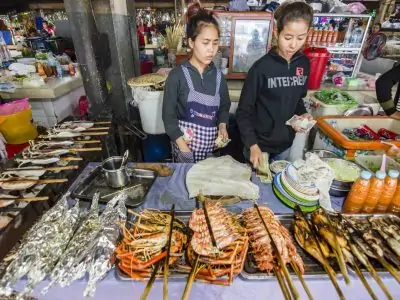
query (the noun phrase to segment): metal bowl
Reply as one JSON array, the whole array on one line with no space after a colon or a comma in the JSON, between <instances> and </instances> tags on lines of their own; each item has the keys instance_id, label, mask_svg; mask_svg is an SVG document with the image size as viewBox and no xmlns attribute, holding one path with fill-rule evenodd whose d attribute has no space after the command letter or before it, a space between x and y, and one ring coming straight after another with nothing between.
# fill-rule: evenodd
<instances>
[{"instance_id":1,"label":"metal bowl","mask_svg":"<svg viewBox=\"0 0 400 300\"><path fill-rule=\"evenodd\" d=\"M329 193L331 196L338 197L343 197L347 196L347 195L349 192L349 190L344 190L338 189L332 186L331 187L329 191Z\"/></svg>"},{"instance_id":2,"label":"metal bowl","mask_svg":"<svg viewBox=\"0 0 400 300\"><path fill-rule=\"evenodd\" d=\"M339 158L339 156L335 153L331 151L327 150L319 149L316 149L309 151L310 152L318 155L321 159L326 158Z\"/></svg>"},{"instance_id":3,"label":"metal bowl","mask_svg":"<svg viewBox=\"0 0 400 300\"><path fill-rule=\"evenodd\" d=\"M355 181L347 181L336 179L334 179L331 185L331 189L333 189L340 192L345 192L347 193L351 188L354 182ZM361 172L362 168L353 162L345 160L346 159L336 158L334 159L337 160L341 160L352 166L356 168ZM323 161L327 162L327 159L323 159Z\"/></svg>"}]
</instances>

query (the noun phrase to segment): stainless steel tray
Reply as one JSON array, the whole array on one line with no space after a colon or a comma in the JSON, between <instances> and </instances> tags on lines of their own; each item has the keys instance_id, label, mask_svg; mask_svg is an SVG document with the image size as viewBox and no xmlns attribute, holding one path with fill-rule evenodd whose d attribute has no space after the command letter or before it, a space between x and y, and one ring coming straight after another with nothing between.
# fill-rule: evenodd
<instances>
[{"instance_id":1,"label":"stainless steel tray","mask_svg":"<svg viewBox=\"0 0 400 300\"><path fill-rule=\"evenodd\" d=\"M302 276L306 279L328 279L329 277L322 267L320 263L302 249L295 240L292 229L293 218L293 214L275 214L276 218L290 231L293 241L298 253L304 261L305 274ZM245 280L276 280L276 276L272 273L261 272L256 266L250 250L247 255L243 270L239 275ZM388 217L388 216L396 218L400 221L400 218L394 215L384 214L343 214L343 215L359 219L360 221L365 220L367 223L367 218L372 216L377 217ZM386 276L390 276L388 272L378 263L371 259L370 261L379 275ZM333 258L330 263L339 278L343 277L343 276L336 262ZM355 272L352 269L348 268L349 274L356 276ZM288 264L288 271L295 276L294 272ZM361 271L367 276L369 275L368 271L362 268Z\"/></svg>"},{"instance_id":2,"label":"stainless steel tray","mask_svg":"<svg viewBox=\"0 0 400 300\"><path fill-rule=\"evenodd\" d=\"M304 278L313 278L317 279L325 278L329 278L328 274L324 270L322 266L311 256L304 251L298 244L294 239L293 233L291 229L292 224L293 220L293 214L275 214L276 218L280 221L282 225L286 227L290 231L293 242L296 247L298 253L302 258L304 263L305 273ZM276 276L272 273L261 272L256 266L249 247L249 251L247 255L243 270L239 275L245 280L276 280ZM288 264L288 269L291 274L295 276L295 274L291 267ZM338 271L339 269L336 265L332 265L335 271ZM340 276L342 274L336 274Z\"/></svg>"},{"instance_id":3,"label":"stainless steel tray","mask_svg":"<svg viewBox=\"0 0 400 300\"><path fill-rule=\"evenodd\" d=\"M101 166L99 166L94 169L90 175L77 185L77 186L73 191L71 197L83 200L90 201L96 191L100 192L100 198L99 202L104 203L108 202L113 197L124 190L128 194L128 198L125 205L132 208L140 206L145 201L147 194L157 177L157 173L153 171L141 169L131 169L130 183L125 188L115 189L107 186L105 177L101 170Z\"/></svg>"},{"instance_id":4,"label":"stainless steel tray","mask_svg":"<svg viewBox=\"0 0 400 300\"><path fill-rule=\"evenodd\" d=\"M176 281L174 280L181 281L186 280L189 273L184 273L183 271L179 270L179 271L175 268L172 266L170 266L170 275L168 276L169 280ZM139 281L137 280L132 278L127 275L119 268L117 263L116 262L115 271L115 275L118 280L127 281ZM192 211L176 211L175 213L175 217L176 217L182 221L183 223L188 224L189 219L192 213ZM185 254L177 263L177 264L186 265L185 256ZM156 277L156 280L161 280L164 278L160 277ZM164 212L168 212L169 214L169 211L161 211ZM190 241L189 239L188 242Z\"/></svg>"}]
</instances>

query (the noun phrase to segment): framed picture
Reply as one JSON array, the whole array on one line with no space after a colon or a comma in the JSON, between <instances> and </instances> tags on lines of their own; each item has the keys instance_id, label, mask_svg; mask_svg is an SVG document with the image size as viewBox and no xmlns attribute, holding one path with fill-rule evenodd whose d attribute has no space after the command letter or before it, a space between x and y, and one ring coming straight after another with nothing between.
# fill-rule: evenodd
<instances>
[{"instance_id":1,"label":"framed picture","mask_svg":"<svg viewBox=\"0 0 400 300\"><path fill-rule=\"evenodd\" d=\"M244 79L252 65L260 58L267 53L270 48L273 28L273 17L271 13L265 12L218 12L217 15L221 20L220 27L222 27L220 48L225 58L229 61L227 79ZM230 27L228 31L226 23Z\"/></svg>"},{"instance_id":2,"label":"framed picture","mask_svg":"<svg viewBox=\"0 0 400 300\"><path fill-rule=\"evenodd\" d=\"M267 53L270 31L271 20L247 20L239 19L235 20L234 29L234 37L231 49L232 49L232 60L231 73L247 73L251 66L260 58Z\"/></svg>"}]
</instances>

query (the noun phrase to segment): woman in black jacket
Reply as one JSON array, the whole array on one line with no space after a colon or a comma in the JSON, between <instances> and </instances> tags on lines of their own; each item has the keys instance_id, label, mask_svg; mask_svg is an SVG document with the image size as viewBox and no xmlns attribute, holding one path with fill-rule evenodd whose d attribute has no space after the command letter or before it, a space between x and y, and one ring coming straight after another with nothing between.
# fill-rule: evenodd
<instances>
[{"instance_id":1,"label":"woman in black jacket","mask_svg":"<svg viewBox=\"0 0 400 300\"><path fill-rule=\"evenodd\" d=\"M286 121L295 115L301 116L302 118L313 119L306 111L302 98L307 95L307 81L310 71L308 58L300 52L306 41L309 29L312 25L313 17L313 10L308 4L301 2L282 4L275 13L276 22L274 35L277 39L277 47L255 62L249 71L242 91L236 115L238 125L245 148L245 154L256 169L261 164L264 151L269 153L272 160L288 158L297 128L285 125Z\"/></svg>"},{"instance_id":2,"label":"woman in black jacket","mask_svg":"<svg viewBox=\"0 0 400 300\"><path fill-rule=\"evenodd\" d=\"M400 102L399 104L400 96L400 63L397 63L392 69L380 76L376 82L376 89L377 99L387 115L400 120ZM398 84L397 91L393 99L392 90L393 86L397 83Z\"/></svg>"}]
</instances>

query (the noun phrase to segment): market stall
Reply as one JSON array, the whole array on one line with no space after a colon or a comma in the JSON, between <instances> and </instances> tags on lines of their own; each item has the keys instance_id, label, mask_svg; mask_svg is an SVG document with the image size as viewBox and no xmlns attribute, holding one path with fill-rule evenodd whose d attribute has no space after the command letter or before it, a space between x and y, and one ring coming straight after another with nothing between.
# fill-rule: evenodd
<instances>
[{"instance_id":1,"label":"market stall","mask_svg":"<svg viewBox=\"0 0 400 300\"><path fill-rule=\"evenodd\" d=\"M217 298L224 298L263 299L267 295L276 299L284 298L274 275L251 275L245 267L241 274L233 281L231 286L210 285L203 282L194 282L190 295L192 299L200 299L204 297ZM147 208L155 208L170 212L171 204L175 204L176 216L181 219L185 211L190 213L195 207L196 203L193 199L189 199L185 184L185 178L193 165L169 165L174 171L172 176L157 178L147 195L144 203L135 209L137 213ZM145 289L146 281L142 282L128 278L117 268L109 272L104 279L97 284L94 299L107 299L117 292L119 299L139 299ZM314 299L324 298L329 299L338 299L337 292L326 274L319 273L313 275L314 269L307 267L304 276L306 285ZM68 299L72 297L81 298L87 285L87 279L81 279L64 288L55 286L49 289L45 295L39 293L49 284L48 279L39 284L32 295L44 299ZM260 198L258 202L259 207L268 206L277 216L281 214L290 216L290 225L293 221L293 211L277 199L270 184L264 184L253 173L252 180L260 189ZM370 296L362 282L352 270L349 274L351 285L346 285L345 280L337 269L338 274L337 279L339 289L343 292L345 299L365 299ZM370 276L366 276L367 285L371 285L373 292L378 299L385 297L385 293L389 293L394 299L398 297L397 288L398 283L387 273L380 272L379 275L382 279L385 290L381 289ZM172 275L169 281L168 296L174 298L180 298L184 292L188 274L181 276ZM73 192L82 181L89 176L99 163L91 163L85 169L80 176L71 187L69 191ZM253 201L243 201L227 207L229 211L240 212L253 207ZM156 280L148 296L161 298L163 294L163 280ZM301 298L307 298L307 294L295 274L291 273L294 281L294 285ZM332 197L332 205L334 209L340 209L343 203L343 198ZM14 288L20 292L25 289L26 280L22 279ZM154 169L154 164L147 166ZM139 167L147 167L142 163ZM165 198L166 193L171 195ZM260 294L260 290L266 291Z\"/></svg>"}]
</instances>

